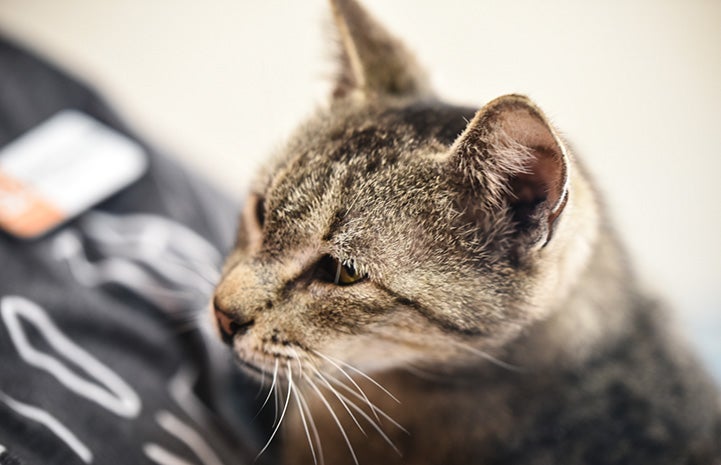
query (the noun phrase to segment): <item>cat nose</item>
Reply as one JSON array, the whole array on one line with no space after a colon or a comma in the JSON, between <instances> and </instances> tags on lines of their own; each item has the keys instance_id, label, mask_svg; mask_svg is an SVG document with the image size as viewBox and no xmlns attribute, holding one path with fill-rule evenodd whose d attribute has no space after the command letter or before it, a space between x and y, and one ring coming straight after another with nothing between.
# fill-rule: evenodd
<instances>
[{"instance_id":1,"label":"cat nose","mask_svg":"<svg viewBox=\"0 0 721 465\"><path fill-rule=\"evenodd\" d=\"M255 321L251 319L242 319L240 315L226 310L219 306L217 300L213 304L213 309L222 340L228 345L232 345L233 337L239 334L241 335L246 334Z\"/></svg>"}]
</instances>

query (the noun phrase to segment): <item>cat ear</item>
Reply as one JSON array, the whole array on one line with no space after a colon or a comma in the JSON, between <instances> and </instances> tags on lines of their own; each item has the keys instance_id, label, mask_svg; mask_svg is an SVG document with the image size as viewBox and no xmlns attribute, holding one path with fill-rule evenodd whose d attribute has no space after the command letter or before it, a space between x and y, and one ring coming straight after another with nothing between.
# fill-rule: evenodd
<instances>
[{"instance_id":1,"label":"cat ear","mask_svg":"<svg viewBox=\"0 0 721 465\"><path fill-rule=\"evenodd\" d=\"M406 49L404 45L389 33L354 0L330 0L334 18L341 44L341 68L333 94L334 98L341 98L355 93L365 98L388 96L419 96L432 94L426 76L412 54Z\"/></svg>"},{"instance_id":2,"label":"cat ear","mask_svg":"<svg viewBox=\"0 0 721 465\"><path fill-rule=\"evenodd\" d=\"M568 197L568 159L565 147L541 110L528 97L517 95L506 95L492 101L479 111L451 148L450 162L455 172L459 174L466 191L471 193L467 201L471 203L471 211L480 209L492 213L508 207L516 224L516 230L529 240L533 246L542 247L550 240L556 221L566 205Z\"/></svg>"}]
</instances>

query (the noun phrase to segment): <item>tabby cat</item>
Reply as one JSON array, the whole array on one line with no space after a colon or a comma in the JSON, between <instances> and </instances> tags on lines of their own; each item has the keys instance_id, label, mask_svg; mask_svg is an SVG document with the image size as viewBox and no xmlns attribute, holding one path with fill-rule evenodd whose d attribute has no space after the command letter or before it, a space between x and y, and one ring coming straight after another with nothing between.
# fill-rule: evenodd
<instances>
[{"instance_id":1,"label":"tabby cat","mask_svg":"<svg viewBox=\"0 0 721 465\"><path fill-rule=\"evenodd\" d=\"M704 464L721 463L721 411L717 389L676 334L661 305L640 291L585 170L534 102L521 95L503 95L478 110L445 104L435 96L420 66L408 50L352 0L330 0L341 43L341 68L330 106L303 124L257 181L243 211L236 248L229 257L213 300L213 320L247 372L271 388L260 400L276 407L280 418L267 435L281 445L280 462L290 464Z\"/></svg>"}]
</instances>

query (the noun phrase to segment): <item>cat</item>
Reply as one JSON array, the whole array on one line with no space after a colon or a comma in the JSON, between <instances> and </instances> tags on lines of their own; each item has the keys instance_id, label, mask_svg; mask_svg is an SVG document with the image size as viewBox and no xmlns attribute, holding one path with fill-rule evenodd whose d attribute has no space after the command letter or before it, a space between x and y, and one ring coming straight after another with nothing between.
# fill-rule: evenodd
<instances>
[{"instance_id":1,"label":"cat","mask_svg":"<svg viewBox=\"0 0 721 465\"><path fill-rule=\"evenodd\" d=\"M505 95L477 109L449 105L437 98L416 58L354 0L330 0L341 44L340 69L330 105L305 122L259 176L241 214L237 245L228 258L213 298L212 319L247 374L270 387L263 404L274 403L279 417L262 452L278 434L282 464L721 464L721 410L718 390L675 330L663 305L641 291L586 170L537 105L523 95Z\"/></svg>"}]
</instances>

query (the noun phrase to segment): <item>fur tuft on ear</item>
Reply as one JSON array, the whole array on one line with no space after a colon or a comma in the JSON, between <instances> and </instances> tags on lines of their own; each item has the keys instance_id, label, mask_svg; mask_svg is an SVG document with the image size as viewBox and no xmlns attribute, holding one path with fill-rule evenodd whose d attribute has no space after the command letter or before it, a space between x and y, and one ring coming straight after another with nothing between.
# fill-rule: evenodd
<instances>
[{"instance_id":1,"label":"fur tuft on ear","mask_svg":"<svg viewBox=\"0 0 721 465\"><path fill-rule=\"evenodd\" d=\"M413 55L407 50L403 44L389 33L354 0L330 0L334 18L341 44L341 68L333 94L333 98L342 98L353 94L368 98L387 96L419 96L432 95L427 78Z\"/></svg>"},{"instance_id":2,"label":"fur tuft on ear","mask_svg":"<svg viewBox=\"0 0 721 465\"><path fill-rule=\"evenodd\" d=\"M452 170L459 175L464 190L471 193L468 201L473 204L471 210L493 212L503 208L511 210L519 232L531 233L535 244L544 245L550 240L554 224L565 206L568 196L568 173L569 165L565 147L540 109L528 97L517 95L507 95L495 99L480 110L452 146L449 160Z\"/></svg>"}]
</instances>

